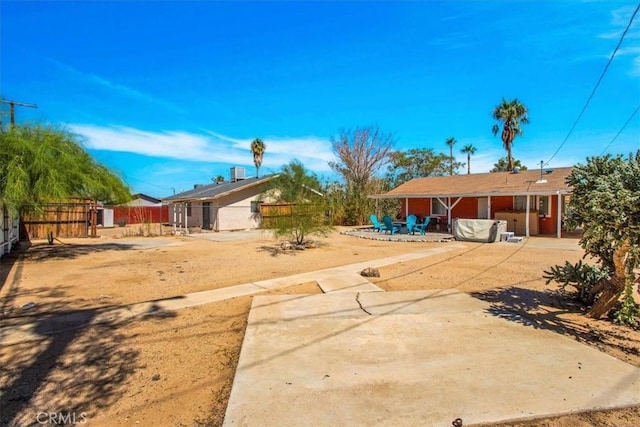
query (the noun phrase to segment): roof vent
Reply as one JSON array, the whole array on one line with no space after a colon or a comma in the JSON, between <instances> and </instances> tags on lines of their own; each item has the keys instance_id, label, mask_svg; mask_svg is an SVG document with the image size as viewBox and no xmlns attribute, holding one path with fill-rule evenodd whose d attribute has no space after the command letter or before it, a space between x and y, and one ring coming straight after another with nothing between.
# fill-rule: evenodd
<instances>
[{"instance_id":1,"label":"roof vent","mask_svg":"<svg viewBox=\"0 0 640 427\"><path fill-rule=\"evenodd\" d=\"M246 179L245 178L245 169L244 167L234 166L236 167L231 167L230 171L231 173L231 182L235 182Z\"/></svg>"}]
</instances>

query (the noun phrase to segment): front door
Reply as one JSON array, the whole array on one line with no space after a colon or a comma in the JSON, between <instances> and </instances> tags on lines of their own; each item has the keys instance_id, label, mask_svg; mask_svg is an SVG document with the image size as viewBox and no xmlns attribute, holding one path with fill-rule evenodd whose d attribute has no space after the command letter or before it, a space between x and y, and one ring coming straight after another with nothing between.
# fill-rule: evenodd
<instances>
[{"instance_id":1,"label":"front door","mask_svg":"<svg viewBox=\"0 0 640 427\"><path fill-rule=\"evenodd\" d=\"M203 211L202 212L203 223L202 224L202 229L209 230L211 229L210 212L210 202L204 202L202 206Z\"/></svg>"},{"instance_id":2,"label":"front door","mask_svg":"<svg viewBox=\"0 0 640 427\"><path fill-rule=\"evenodd\" d=\"M478 202L478 207L477 218L480 219L489 219L488 206L488 197L479 197L477 198Z\"/></svg>"}]
</instances>

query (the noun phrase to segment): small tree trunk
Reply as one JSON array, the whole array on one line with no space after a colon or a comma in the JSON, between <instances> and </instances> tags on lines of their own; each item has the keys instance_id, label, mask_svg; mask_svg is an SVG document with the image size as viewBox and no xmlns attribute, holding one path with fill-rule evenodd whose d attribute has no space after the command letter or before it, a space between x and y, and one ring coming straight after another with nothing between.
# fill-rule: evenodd
<instances>
[{"instance_id":1,"label":"small tree trunk","mask_svg":"<svg viewBox=\"0 0 640 427\"><path fill-rule=\"evenodd\" d=\"M628 241L624 241L616 250L613 256L614 270L612 278L603 285L604 289L587 314L590 317L598 319L604 316L615 306L625 289L626 282L625 279L625 263L629 247Z\"/></svg>"},{"instance_id":2,"label":"small tree trunk","mask_svg":"<svg viewBox=\"0 0 640 427\"><path fill-rule=\"evenodd\" d=\"M599 319L606 315L615 305L621 296L625 289L625 280L624 276L614 276L604 285L604 289L594 304L588 312L587 316L592 318Z\"/></svg>"}]
</instances>

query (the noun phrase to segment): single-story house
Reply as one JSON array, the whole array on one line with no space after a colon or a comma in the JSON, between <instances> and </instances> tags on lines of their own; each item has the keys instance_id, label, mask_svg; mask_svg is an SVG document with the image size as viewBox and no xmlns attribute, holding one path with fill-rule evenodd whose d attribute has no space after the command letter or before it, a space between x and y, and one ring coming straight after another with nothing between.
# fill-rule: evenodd
<instances>
[{"instance_id":1,"label":"single-story house","mask_svg":"<svg viewBox=\"0 0 640 427\"><path fill-rule=\"evenodd\" d=\"M204 230L225 231L258 228L260 224L260 204L259 195L265 191L267 183L277 175L269 175L262 177L252 177L244 179L240 176L236 176L232 181L219 182L206 185L194 185L194 189L167 197L162 200L164 204L168 205L169 213L169 223L174 226L174 231L181 230L187 231L193 227L198 227Z\"/></svg>"},{"instance_id":2,"label":"single-story house","mask_svg":"<svg viewBox=\"0 0 640 427\"><path fill-rule=\"evenodd\" d=\"M566 183L566 179L571 172L571 166L562 168L460 175L417 178L409 181L384 194L371 195L375 199L402 199L402 217L413 214L423 217L431 217L434 222L438 222L449 230L454 218L507 220L507 230L519 235L555 234L561 238L562 219L565 212L566 200L570 196L571 190Z\"/></svg>"},{"instance_id":3,"label":"single-story house","mask_svg":"<svg viewBox=\"0 0 640 427\"><path fill-rule=\"evenodd\" d=\"M142 193L138 193L133 195L129 202L113 207L114 215L114 223L119 224L135 224L147 222L156 223L169 223L169 211L168 206L162 204L162 200Z\"/></svg>"},{"instance_id":4,"label":"single-story house","mask_svg":"<svg viewBox=\"0 0 640 427\"><path fill-rule=\"evenodd\" d=\"M0 257L11 252L12 248L19 240L19 219L17 215L12 215L7 207L0 201L0 219L2 227L2 230L0 234Z\"/></svg>"}]
</instances>

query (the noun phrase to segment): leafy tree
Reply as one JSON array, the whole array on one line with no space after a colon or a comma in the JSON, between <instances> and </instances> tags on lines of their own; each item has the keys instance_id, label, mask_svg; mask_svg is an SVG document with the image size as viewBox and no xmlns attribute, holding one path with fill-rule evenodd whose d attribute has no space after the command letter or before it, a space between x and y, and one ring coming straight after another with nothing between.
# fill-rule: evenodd
<instances>
[{"instance_id":1,"label":"leafy tree","mask_svg":"<svg viewBox=\"0 0 640 427\"><path fill-rule=\"evenodd\" d=\"M367 197L374 192L373 186L377 173L388 161L388 157L394 144L394 138L392 134L382 132L377 125L371 125L366 127L358 128L354 130L341 130L337 138L331 137L332 148L339 161L329 162L329 166L336 172L342 176L346 185L345 190L348 197L346 199L347 205L345 209L351 212L352 225L362 224L367 221L375 202Z\"/></svg>"},{"instance_id":2,"label":"leafy tree","mask_svg":"<svg viewBox=\"0 0 640 427\"><path fill-rule=\"evenodd\" d=\"M471 155L475 154L476 150L476 148L471 144L467 144L469 145L464 146L460 153L462 153L467 155L467 166L468 174L470 174L470 163Z\"/></svg>"},{"instance_id":3,"label":"leafy tree","mask_svg":"<svg viewBox=\"0 0 640 427\"><path fill-rule=\"evenodd\" d=\"M271 181L262 198L268 197L279 203L287 204L288 212L277 217L273 226L275 237L287 236L300 245L304 243L307 237L313 235L327 235L331 230L326 212L326 205L324 194L320 191L321 187L320 183L316 176L308 172L302 163L295 159L283 167L281 173Z\"/></svg>"},{"instance_id":4,"label":"leafy tree","mask_svg":"<svg viewBox=\"0 0 640 427\"><path fill-rule=\"evenodd\" d=\"M501 136L507 155L507 171L513 171L514 165L512 154L512 147L515 137L522 134L521 124L529 124L528 113L526 106L516 99L507 102L503 97L501 104L494 108L492 115L495 120L502 122L502 131ZM495 124L492 129L494 136L501 130L499 125Z\"/></svg>"},{"instance_id":5,"label":"leafy tree","mask_svg":"<svg viewBox=\"0 0 640 427\"><path fill-rule=\"evenodd\" d=\"M130 191L120 178L106 167L96 162L84 149L75 135L50 125L16 125L8 128L0 128L0 199L12 212L20 213L27 205L40 211L44 204L63 200L74 197L98 200L108 203L119 203L130 199Z\"/></svg>"},{"instance_id":6,"label":"leafy tree","mask_svg":"<svg viewBox=\"0 0 640 427\"><path fill-rule=\"evenodd\" d=\"M510 171L508 167L508 159L505 157L499 159L497 163L494 164L494 168L489 171L493 173L497 172L501 172ZM527 170L526 166L522 165L521 161L513 158L513 166L512 170L515 168L519 168L519 170Z\"/></svg>"},{"instance_id":7,"label":"leafy tree","mask_svg":"<svg viewBox=\"0 0 640 427\"><path fill-rule=\"evenodd\" d=\"M436 154L433 149L420 148L422 149L410 149L406 151L390 152L390 164L387 169L387 176L390 182L392 188L410 180L414 178L433 176L443 176L448 174L451 168L450 157L442 153ZM454 163L455 168L461 167L462 163Z\"/></svg>"},{"instance_id":8,"label":"leafy tree","mask_svg":"<svg viewBox=\"0 0 640 427\"><path fill-rule=\"evenodd\" d=\"M256 177L259 177L259 169L262 163L264 153L266 150L266 144L259 138L255 138L252 142L250 146L253 156L254 165L256 166Z\"/></svg>"},{"instance_id":9,"label":"leafy tree","mask_svg":"<svg viewBox=\"0 0 640 427\"><path fill-rule=\"evenodd\" d=\"M449 175L453 175L454 173L454 163L455 159L453 155L453 147L456 142L455 138L451 137L444 141L449 148L450 150L449 163L450 161L449 168Z\"/></svg>"},{"instance_id":10,"label":"leafy tree","mask_svg":"<svg viewBox=\"0 0 640 427\"><path fill-rule=\"evenodd\" d=\"M590 276L600 278L594 283L584 283L580 280L582 286L586 285L593 304L588 313L589 317L600 318L608 313L618 302L622 294L626 292L622 307L617 313L617 320L624 323L636 324L635 316L639 314L638 307L633 300L633 286L637 279L633 271L640 266L640 149L635 154L631 154L626 160L621 156L614 157L610 156L588 158L586 164L575 166L566 181L572 188L565 225L566 229L584 228L580 243L585 251L585 255L597 259L602 276ZM547 279L561 282L571 273L579 279L590 266L584 265L547 272Z\"/></svg>"}]
</instances>

